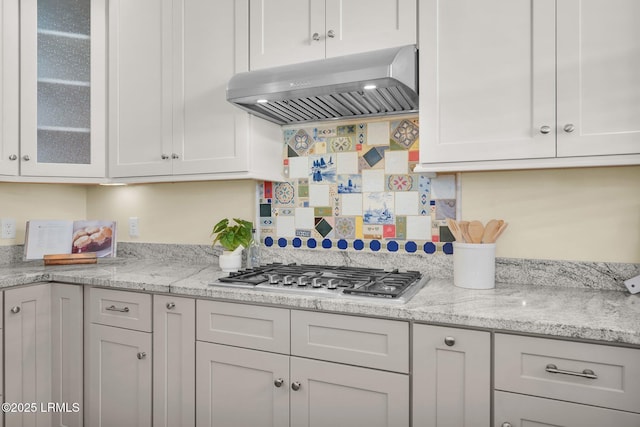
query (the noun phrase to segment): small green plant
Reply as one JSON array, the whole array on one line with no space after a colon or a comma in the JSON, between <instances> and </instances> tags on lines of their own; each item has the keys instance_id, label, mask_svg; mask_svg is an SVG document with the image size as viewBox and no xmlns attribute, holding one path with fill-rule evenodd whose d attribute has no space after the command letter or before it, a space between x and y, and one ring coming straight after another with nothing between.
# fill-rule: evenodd
<instances>
[{"instance_id":1,"label":"small green plant","mask_svg":"<svg viewBox=\"0 0 640 427\"><path fill-rule=\"evenodd\" d=\"M226 250L231 251L235 250L240 244L246 248L248 247L252 239L252 235L253 223L251 222L236 218L232 218L236 225L229 225L229 219L225 218L218 222L213 228L211 235L215 237L212 243L212 246L219 242Z\"/></svg>"}]
</instances>

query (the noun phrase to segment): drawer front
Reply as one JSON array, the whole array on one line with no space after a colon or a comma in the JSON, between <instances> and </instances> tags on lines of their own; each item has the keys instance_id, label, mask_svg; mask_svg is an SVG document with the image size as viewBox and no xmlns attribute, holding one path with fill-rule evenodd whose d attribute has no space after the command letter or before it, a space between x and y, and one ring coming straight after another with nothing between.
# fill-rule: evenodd
<instances>
[{"instance_id":1,"label":"drawer front","mask_svg":"<svg viewBox=\"0 0 640 427\"><path fill-rule=\"evenodd\" d=\"M565 400L640 413L640 350L602 345L502 334L495 334L495 389Z\"/></svg>"},{"instance_id":2,"label":"drawer front","mask_svg":"<svg viewBox=\"0 0 640 427\"><path fill-rule=\"evenodd\" d=\"M197 300L196 333L197 340L274 352L288 354L290 349L290 317L288 309L211 301Z\"/></svg>"},{"instance_id":3,"label":"drawer front","mask_svg":"<svg viewBox=\"0 0 640 427\"><path fill-rule=\"evenodd\" d=\"M617 426L640 426L640 414L626 412L542 398L497 391L494 396L495 412L495 427L501 427L507 424L513 427L546 427L594 427Z\"/></svg>"},{"instance_id":4,"label":"drawer front","mask_svg":"<svg viewBox=\"0 0 640 427\"><path fill-rule=\"evenodd\" d=\"M97 288L89 288L88 294L90 318L91 323L99 324L124 328L146 332L152 332L152 296L148 294L107 289Z\"/></svg>"},{"instance_id":5,"label":"drawer front","mask_svg":"<svg viewBox=\"0 0 640 427\"><path fill-rule=\"evenodd\" d=\"M409 326L407 322L323 313L301 311L293 310L291 314L291 351L292 355L324 360L404 373L409 373Z\"/></svg>"}]
</instances>

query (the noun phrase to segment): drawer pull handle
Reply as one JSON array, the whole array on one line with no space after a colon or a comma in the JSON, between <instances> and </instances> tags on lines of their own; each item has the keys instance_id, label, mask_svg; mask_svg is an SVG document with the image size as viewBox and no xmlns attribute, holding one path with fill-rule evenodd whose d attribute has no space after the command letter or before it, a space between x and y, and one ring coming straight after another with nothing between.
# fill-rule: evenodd
<instances>
[{"instance_id":1,"label":"drawer pull handle","mask_svg":"<svg viewBox=\"0 0 640 427\"><path fill-rule=\"evenodd\" d=\"M105 308L105 310L109 311L113 311L118 312L127 313L130 311L128 307L125 306L124 308L119 308L114 305L112 305L110 306Z\"/></svg>"},{"instance_id":2,"label":"drawer pull handle","mask_svg":"<svg viewBox=\"0 0 640 427\"><path fill-rule=\"evenodd\" d=\"M20 312L21 310L20 306L15 306L10 309L11 313L16 314Z\"/></svg>"},{"instance_id":3,"label":"drawer pull handle","mask_svg":"<svg viewBox=\"0 0 640 427\"><path fill-rule=\"evenodd\" d=\"M585 369L581 372L570 371L558 369L555 364L548 364L545 369L545 371L551 373L556 374L560 374L576 376L591 379L598 379L597 375L593 371L589 369Z\"/></svg>"},{"instance_id":4,"label":"drawer pull handle","mask_svg":"<svg viewBox=\"0 0 640 427\"><path fill-rule=\"evenodd\" d=\"M455 345L455 338L450 336L446 336L448 337L445 337L444 342L447 346L451 346L450 347Z\"/></svg>"},{"instance_id":5,"label":"drawer pull handle","mask_svg":"<svg viewBox=\"0 0 640 427\"><path fill-rule=\"evenodd\" d=\"M140 361L141 360L146 358L146 352L139 352L137 353L137 357Z\"/></svg>"},{"instance_id":6,"label":"drawer pull handle","mask_svg":"<svg viewBox=\"0 0 640 427\"><path fill-rule=\"evenodd\" d=\"M301 388L301 384L298 382L293 382L291 385L292 390L297 391Z\"/></svg>"},{"instance_id":7,"label":"drawer pull handle","mask_svg":"<svg viewBox=\"0 0 640 427\"><path fill-rule=\"evenodd\" d=\"M166 308L170 310L175 308L175 303L173 302L169 302L166 304Z\"/></svg>"},{"instance_id":8,"label":"drawer pull handle","mask_svg":"<svg viewBox=\"0 0 640 427\"><path fill-rule=\"evenodd\" d=\"M274 381L275 388L276 387L280 388L284 383L284 380L281 378L279 378Z\"/></svg>"}]
</instances>

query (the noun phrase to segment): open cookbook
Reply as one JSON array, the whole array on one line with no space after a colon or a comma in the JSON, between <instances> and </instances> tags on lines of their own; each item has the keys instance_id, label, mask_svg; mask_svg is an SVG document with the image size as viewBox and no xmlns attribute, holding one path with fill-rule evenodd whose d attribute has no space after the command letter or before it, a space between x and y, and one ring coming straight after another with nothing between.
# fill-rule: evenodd
<instances>
[{"instance_id":1,"label":"open cookbook","mask_svg":"<svg viewBox=\"0 0 640 427\"><path fill-rule=\"evenodd\" d=\"M64 254L95 253L97 257L116 257L116 222L100 220L79 220L75 221L55 220L32 220L27 222L24 249L24 258L28 260L43 259L45 255Z\"/></svg>"}]
</instances>

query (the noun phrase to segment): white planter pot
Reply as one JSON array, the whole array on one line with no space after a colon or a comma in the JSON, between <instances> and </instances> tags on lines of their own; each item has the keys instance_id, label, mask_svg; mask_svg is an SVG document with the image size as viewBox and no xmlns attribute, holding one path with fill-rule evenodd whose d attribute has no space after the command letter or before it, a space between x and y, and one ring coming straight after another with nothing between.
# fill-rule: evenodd
<instances>
[{"instance_id":1,"label":"white planter pot","mask_svg":"<svg viewBox=\"0 0 640 427\"><path fill-rule=\"evenodd\" d=\"M219 266L223 272L237 272L241 268L242 262L242 252L236 253L238 254L233 254L228 251L224 251L222 255L219 256Z\"/></svg>"}]
</instances>

